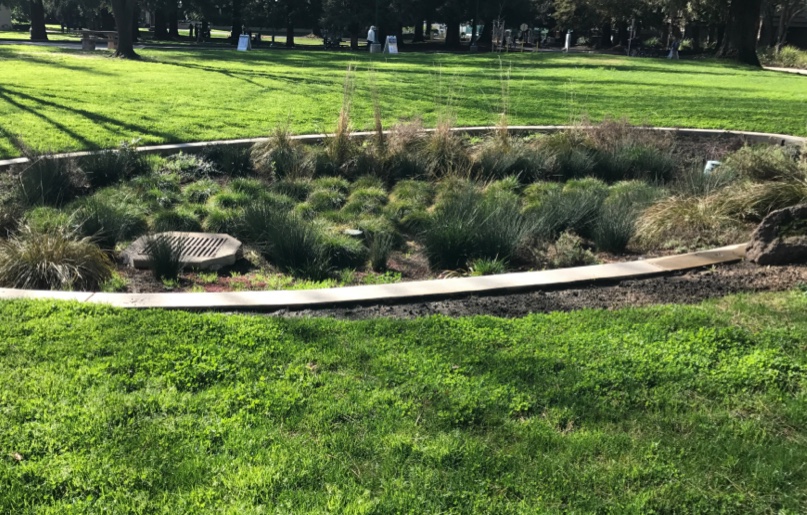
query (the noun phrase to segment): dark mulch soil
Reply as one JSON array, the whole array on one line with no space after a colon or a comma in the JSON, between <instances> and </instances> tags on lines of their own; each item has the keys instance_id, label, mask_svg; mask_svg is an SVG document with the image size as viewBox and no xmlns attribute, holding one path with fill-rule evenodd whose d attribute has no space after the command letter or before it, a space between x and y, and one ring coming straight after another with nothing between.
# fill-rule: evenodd
<instances>
[{"instance_id":1,"label":"dark mulch soil","mask_svg":"<svg viewBox=\"0 0 807 515\"><path fill-rule=\"evenodd\" d=\"M346 319L363 319L381 317L406 319L437 314L455 317L474 315L489 315L501 317L518 317L537 312L567 311L586 308L612 309L670 303L689 304L730 294L788 290L807 282L807 266L762 267L746 262L737 264L690 271L676 275L624 281L618 283L590 285L570 289L548 290L493 296L471 296L463 298L392 305L379 305L292 311L280 311L272 314L283 316L325 316Z\"/></svg>"}]
</instances>

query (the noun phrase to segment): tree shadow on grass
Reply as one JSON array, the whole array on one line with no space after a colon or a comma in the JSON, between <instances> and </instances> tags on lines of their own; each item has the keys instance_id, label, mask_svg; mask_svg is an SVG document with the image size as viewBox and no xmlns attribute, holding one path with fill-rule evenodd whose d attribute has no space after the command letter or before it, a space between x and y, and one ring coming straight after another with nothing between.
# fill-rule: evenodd
<instances>
[{"instance_id":1,"label":"tree shadow on grass","mask_svg":"<svg viewBox=\"0 0 807 515\"><path fill-rule=\"evenodd\" d=\"M21 103L19 100L25 100L53 108L67 111L118 131L127 131L133 134L147 134L159 136L166 141L177 141L181 139L178 135L162 132L152 127L145 127L125 122L100 114L43 99L3 85L0 89L0 98L20 109L34 114L82 143L87 148L98 148L98 145L70 129L63 124L46 116L34 109Z\"/></svg>"}]
</instances>

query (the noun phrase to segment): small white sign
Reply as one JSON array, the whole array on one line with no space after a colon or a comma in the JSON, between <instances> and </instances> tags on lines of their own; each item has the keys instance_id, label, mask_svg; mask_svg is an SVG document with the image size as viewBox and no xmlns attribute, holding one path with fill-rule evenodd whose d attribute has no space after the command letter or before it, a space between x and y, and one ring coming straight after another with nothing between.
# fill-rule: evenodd
<instances>
[{"instance_id":1,"label":"small white sign","mask_svg":"<svg viewBox=\"0 0 807 515\"><path fill-rule=\"evenodd\" d=\"M240 34L239 38L237 50L240 51L246 51L252 49L251 45L251 41L248 34Z\"/></svg>"},{"instance_id":2,"label":"small white sign","mask_svg":"<svg viewBox=\"0 0 807 515\"><path fill-rule=\"evenodd\" d=\"M387 36L384 48L382 53L398 54L397 40L397 36Z\"/></svg>"}]
</instances>

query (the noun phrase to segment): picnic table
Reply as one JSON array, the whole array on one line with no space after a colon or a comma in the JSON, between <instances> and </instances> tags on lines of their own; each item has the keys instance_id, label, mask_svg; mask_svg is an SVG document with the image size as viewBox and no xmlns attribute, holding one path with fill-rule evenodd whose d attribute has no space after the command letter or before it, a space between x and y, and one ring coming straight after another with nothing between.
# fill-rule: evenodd
<instances>
[{"instance_id":1,"label":"picnic table","mask_svg":"<svg viewBox=\"0 0 807 515\"><path fill-rule=\"evenodd\" d=\"M116 50L118 45L118 35L117 31L107 31L83 29L77 32L81 36L82 50L89 51L95 50L97 42L107 42L107 48L111 50Z\"/></svg>"}]
</instances>

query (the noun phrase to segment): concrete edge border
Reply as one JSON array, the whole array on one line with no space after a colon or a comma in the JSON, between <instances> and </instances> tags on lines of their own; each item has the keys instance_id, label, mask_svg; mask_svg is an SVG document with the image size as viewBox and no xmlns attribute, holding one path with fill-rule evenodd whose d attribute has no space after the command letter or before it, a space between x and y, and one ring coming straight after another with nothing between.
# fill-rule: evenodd
<instances>
[{"instance_id":1,"label":"concrete edge border","mask_svg":"<svg viewBox=\"0 0 807 515\"><path fill-rule=\"evenodd\" d=\"M763 143L779 145L788 144L796 145L807 144L807 137L801 137L781 134L710 129L677 128L661 127L637 127L643 130L649 130L688 136L703 136L710 137L733 136L742 137L753 143ZM200 152L208 147L219 146L248 147L258 142L267 141L267 137L226 140L215 140L211 141L156 145L138 147L137 151L146 154L166 155L179 152L192 153ZM526 126L510 126L509 130L514 133L525 132L550 133L573 128L591 128L591 126L577 126L530 125ZM490 133L498 128L491 126L482 126L478 127L456 127L453 131L465 134L471 134ZM327 134L294 135L293 138L307 144L313 144L318 143L327 138ZM0 170L19 164L23 164L29 161L25 156L11 159L0 160ZM103 150L53 154L57 158L76 158L96 154ZM351 136L359 139L370 137L376 133L370 132L355 132ZM433 128L423 130L427 132L434 132ZM384 133L389 134L389 130Z\"/></svg>"},{"instance_id":2,"label":"concrete edge border","mask_svg":"<svg viewBox=\"0 0 807 515\"><path fill-rule=\"evenodd\" d=\"M490 276L418 281L381 285L357 286L312 290L286 290L214 293L164 293L140 294L0 289L0 300L29 299L66 300L110 305L115 307L140 309L155 308L200 311L271 311L371 304L389 304L430 300L471 295L487 295L541 289L556 289L579 284L642 278L743 260L747 244L743 243L699 252L628 262L532 272L510 273Z\"/></svg>"}]
</instances>

